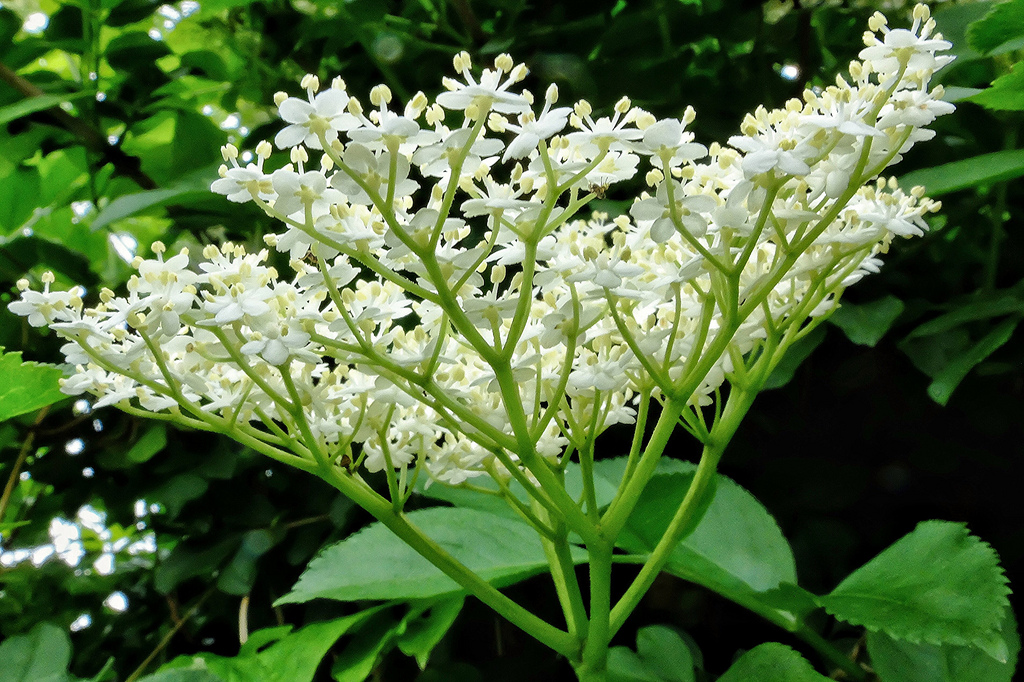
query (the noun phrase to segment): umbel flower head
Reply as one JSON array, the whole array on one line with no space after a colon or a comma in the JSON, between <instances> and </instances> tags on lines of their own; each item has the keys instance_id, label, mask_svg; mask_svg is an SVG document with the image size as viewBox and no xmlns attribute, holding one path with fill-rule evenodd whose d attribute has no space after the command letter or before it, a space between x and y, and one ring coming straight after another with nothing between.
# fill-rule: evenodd
<instances>
[{"instance_id":1,"label":"umbel flower head","mask_svg":"<svg viewBox=\"0 0 1024 682\"><path fill-rule=\"evenodd\" d=\"M313 75L302 80L305 98L275 97L285 126L274 141L290 155L290 164L271 173L262 170L273 149L266 141L256 147L256 162L241 166L237 148L225 146L221 177L211 188L234 202L253 202L283 226L265 244L291 256L290 274L268 266L268 250L252 252L235 243L207 247L197 262L184 250L168 258L162 243L153 244L154 259L140 260L123 297L104 290L95 308L66 292L34 291L22 280L23 297L9 308L36 326L48 325L69 341L63 350L77 371L63 386L67 393L89 393L132 413L153 413L196 428L225 432L276 458L307 468L326 462L358 475L358 466L455 484L484 474L529 482L533 462L560 462L616 423L632 423L638 398L710 405L724 382L754 381L742 371L748 358L769 354L773 363L812 323L834 310L845 287L874 271L894 236L920 235L936 203L877 176L916 143L933 135L923 127L952 109L929 79L948 59L926 8L916 8L912 29L889 29L880 14L873 19L860 60L832 85L772 111L759 107L725 145L701 145L688 130L694 111L661 121L623 97L606 116L584 101L559 107L557 87L548 88L540 105L520 84L528 70L505 54L476 76L468 53L454 58L460 80L446 79L436 102L419 93L400 111L383 84L371 90L368 107L347 93L340 78L324 91ZM647 186L625 215L588 214L587 203L640 173Z\"/></svg>"}]
</instances>

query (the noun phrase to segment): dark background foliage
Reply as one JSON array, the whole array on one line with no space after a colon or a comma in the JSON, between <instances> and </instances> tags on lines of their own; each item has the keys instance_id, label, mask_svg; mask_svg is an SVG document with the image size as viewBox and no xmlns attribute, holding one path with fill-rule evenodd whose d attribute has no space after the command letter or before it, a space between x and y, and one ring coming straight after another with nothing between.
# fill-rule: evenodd
<instances>
[{"instance_id":1,"label":"dark background foliage","mask_svg":"<svg viewBox=\"0 0 1024 682\"><path fill-rule=\"evenodd\" d=\"M435 94L455 52L468 49L479 64L506 50L531 67L531 90L559 83L563 103L583 97L605 111L623 94L659 116L677 115L692 104L698 140L724 142L756 105L778 106L810 84L828 84L857 52L869 8L796 9L769 23L759 2L700 0L534 3L519 0L424 0L403 2L302 0L213 0L169 6L146 0L4 3L0 19L0 302L10 302L16 279L54 269L60 285L82 284L92 300L104 286L116 289L130 273L121 251L161 238L174 249L231 239L255 246L274 225L252 205L235 206L207 191L226 141L248 150L278 130L272 104L275 91L297 92L302 74L343 75L352 94L384 81L403 101L418 90ZM894 247L883 271L850 291L847 324L829 327L801 350L813 355L761 397L730 448L722 469L765 503L794 544L802 583L823 592L926 517L963 521L998 550L1012 582L1024 580L1024 528L1018 493L1024 437L1024 342L1012 331L1024 313L1019 188L1022 160L1009 174L944 195L945 208L928 237ZM3 533L3 552L48 544L51 518L73 519L84 504L104 514L108 534L82 530L83 559L74 567L57 559L0 566L0 634L10 638L46 620L65 628L87 613L92 623L72 634L74 675L92 677L110 657L118 679L125 679L154 651L149 671L178 654L202 650L231 655L238 651L238 611L246 610L249 630L341 613L341 604L272 608L320 547L366 524L368 518L317 480L275 465L223 438L172 430L107 409L90 412L69 400L0 425L0 481L11 481L12 493L1 522L28 521ZM471 600L420 679L570 679L570 668ZM718 597L670 577L662 579L619 638L628 645L644 623L672 623L693 636L711 672L724 671L738 650L787 635ZM915 150L899 173L1016 147L1019 116L967 103L937 125L938 139ZM9 314L0 305L0 344L33 360L59 362L59 341ZM949 86L983 87L1009 68L1008 57L984 58L957 42L962 61L941 76ZM512 588L512 595L544 613L555 603L549 582L540 577ZM396 651L382 658L376 679L415 679L416 664ZM953 7L943 21L948 34L958 32L992 3ZM885 323L855 317L861 305L888 300ZM927 320L960 314L937 334L913 334ZM880 332L890 331L873 346L855 344L859 329ZM114 590L128 598L123 613L103 605ZM92 562L113 552L116 570L104 575ZM622 212L625 194L609 196L601 209ZM151 533L158 551L126 551ZM693 447L679 436L672 455L692 458ZM621 454L614 433L604 451Z\"/></svg>"}]
</instances>

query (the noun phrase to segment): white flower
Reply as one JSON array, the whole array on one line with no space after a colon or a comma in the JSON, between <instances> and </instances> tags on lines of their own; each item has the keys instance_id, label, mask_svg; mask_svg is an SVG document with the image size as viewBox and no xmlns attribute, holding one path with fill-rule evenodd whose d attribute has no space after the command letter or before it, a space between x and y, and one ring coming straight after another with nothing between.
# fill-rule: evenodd
<instances>
[{"instance_id":1,"label":"white flower","mask_svg":"<svg viewBox=\"0 0 1024 682\"><path fill-rule=\"evenodd\" d=\"M742 168L746 179L775 170L794 176L803 176L811 171L805 159L810 155L810 150L806 148L787 149L785 144L790 139L786 136L769 132L754 137L748 136L734 136L729 138L729 144L746 153L742 161Z\"/></svg>"},{"instance_id":2,"label":"white flower","mask_svg":"<svg viewBox=\"0 0 1024 682\"><path fill-rule=\"evenodd\" d=\"M388 150L378 156L361 144L350 144L346 150L342 160L358 178L359 182L346 172L337 172L332 176L331 185L347 196L350 203L368 205L372 204L373 200L367 190L373 191L381 200L385 200L392 184L394 185L394 196L398 198L407 196L415 191L419 186L417 182L409 178L410 166L409 160L402 154L393 155ZM394 178L391 175L391 166L393 157L395 164Z\"/></svg>"},{"instance_id":3,"label":"white flower","mask_svg":"<svg viewBox=\"0 0 1024 682\"><path fill-rule=\"evenodd\" d=\"M232 202L242 203L252 200L254 195L266 201L274 196L270 186L269 179L260 166L251 163L244 167L225 168L223 176L211 184L211 190L216 193L224 195Z\"/></svg>"},{"instance_id":4,"label":"white flower","mask_svg":"<svg viewBox=\"0 0 1024 682\"><path fill-rule=\"evenodd\" d=\"M651 164L657 168L664 168L663 159L667 157L669 166L677 166L685 162L692 161L706 156L708 152L707 148L703 145L693 142L693 133L684 132L685 125L683 121L675 119L664 119L655 123L644 130L642 140L633 145L634 150L643 154L651 155Z\"/></svg>"},{"instance_id":5,"label":"white flower","mask_svg":"<svg viewBox=\"0 0 1024 682\"><path fill-rule=\"evenodd\" d=\"M456 70L460 72L466 82L462 82L447 78L442 81L448 92L440 93L436 99L437 103L448 109L457 110L467 110L472 106L481 111L490 109L502 113L521 113L529 110L529 101L522 95L509 92L509 88L523 79L529 73L524 65L511 66L511 59L501 54L495 61L496 69L484 69L478 83L474 78L471 71L471 65L468 53L461 53L455 57ZM508 78L504 78L504 73L509 73Z\"/></svg>"},{"instance_id":6,"label":"white flower","mask_svg":"<svg viewBox=\"0 0 1024 682\"><path fill-rule=\"evenodd\" d=\"M327 187L327 179L321 171L308 171L300 174L287 167L274 172L271 178L277 198L273 208L287 216L304 211L308 206L315 217L328 212L330 205L344 201L342 193Z\"/></svg>"},{"instance_id":7,"label":"white flower","mask_svg":"<svg viewBox=\"0 0 1024 682\"><path fill-rule=\"evenodd\" d=\"M520 115L518 125L505 121L502 126L518 133L516 137L509 143L501 162L506 162L510 159L518 159L526 156L536 149L541 140L545 140L562 131L568 122L568 117L572 110L568 107L562 107L551 109L551 105L557 101L557 88L553 83L546 92L545 103L540 114L535 116L533 112L529 111Z\"/></svg>"},{"instance_id":8,"label":"white flower","mask_svg":"<svg viewBox=\"0 0 1024 682\"><path fill-rule=\"evenodd\" d=\"M566 135L571 144L580 147L592 147L593 151L584 151L585 155L611 149L618 150L628 150L632 148L629 142L642 138L643 132L636 128L627 126L635 122L638 110L632 108L628 99L624 98L616 104L615 112L611 118L603 117L594 120L591 116L591 105L584 101L578 102L569 123L580 130Z\"/></svg>"},{"instance_id":9,"label":"white flower","mask_svg":"<svg viewBox=\"0 0 1024 682\"><path fill-rule=\"evenodd\" d=\"M81 305L81 301L74 293L64 291L50 292L49 287L55 280L53 273L46 273L43 277L44 289L41 293L28 288L29 284L27 280L20 280L18 285L22 292L20 300L12 303L8 306L9 310L17 315L28 317L29 325L36 327L41 327L58 321L62 322L74 319L72 315Z\"/></svg>"},{"instance_id":10,"label":"white flower","mask_svg":"<svg viewBox=\"0 0 1024 682\"><path fill-rule=\"evenodd\" d=\"M285 364L293 354L305 349L311 336L294 323L280 326L276 324L261 325L259 331L253 331L248 342L241 346L241 353L248 355L258 355L272 365L279 366ZM306 360L315 363L318 358L313 353L304 353Z\"/></svg>"},{"instance_id":11,"label":"white flower","mask_svg":"<svg viewBox=\"0 0 1024 682\"><path fill-rule=\"evenodd\" d=\"M913 11L914 21L911 29L889 29L885 24L885 18L878 12L872 18L872 26L883 32L883 39L879 40L874 32L865 33L864 40L867 47L860 52L859 57L867 61L876 72L884 76L894 74L903 66L910 73L923 72L934 72L954 59L948 56L935 56L936 51L949 50L951 43L941 39L941 34L929 39L935 25L934 20L930 20L928 7L919 4Z\"/></svg>"},{"instance_id":12,"label":"white flower","mask_svg":"<svg viewBox=\"0 0 1024 682\"><path fill-rule=\"evenodd\" d=\"M630 207L630 213L637 221L653 221L651 228L651 238L660 243L669 239L677 230L672 213L685 229L695 237L701 237L706 233L708 226L707 215L719 205L711 196L701 194L686 195L683 184L673 180L666 180L658 188L656 197L639 200ZM668 192L668 183L673 183L674 199L670 204Z\"/></svg>"},{"instance_id":13,"label":"white flower","mask_svg":"<svg viewBox=\"0 0 1024 682\"><path fill-rule=\"evenodd\" d=\"M442 183L446 183L453 167L462 153L472 133L471 128L463 128L450 132L443 133L441 141L420 149L413 155L412 162L418 165L422 175L439 178ZM489 157L501 151L503 144L499 139L477 137L473 142L463 162L462 176L472 176L484 162L483 157Z\"/></svg>"},{"instance_id":14,"label":"white flower","mask_svg":"<svg viewBox=\"0 0 1024 682\"><path fill-rule=\"evenodd\" d=\"M313 149L322 149L321 136L329 143L338 139L340 132L351 130L359 125L359 120L345 110L350 99L344 90L330 88L313 96L313 89L308 89L308 102L291 96L280 103L279 110L280 116L286 122L292 124L279 131L274 140L276 146L281 149L294 147L300 144Z\"/></svg>"}]
</instances>

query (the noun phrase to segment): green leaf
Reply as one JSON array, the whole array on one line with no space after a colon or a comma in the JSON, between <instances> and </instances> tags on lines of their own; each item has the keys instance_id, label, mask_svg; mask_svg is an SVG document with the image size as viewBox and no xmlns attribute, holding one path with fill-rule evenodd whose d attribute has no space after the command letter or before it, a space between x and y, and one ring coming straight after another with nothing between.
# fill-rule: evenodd
<instances>
[{"instance_id":1,"label":"green leaf","mask_svg":"<svg viewBox=\"0 0 1024 682\"><path fill-rule=\"evenodd\" d=\"M58 381L64 374L56 367L30 362L22 362L20 351L0 354L0 376L3 380L0 384L0 422L18 415L28 413L54 403L66 397L60 390Z\"/></svg>"},{"instance_id":2,"label":"green leaf","mask_svg":"<svg viewBox=\"0 0 1024 682\"><path fill-rule=\"evenodd\" d=\"M974 95L965 100L980 105L990 110L1001 111L1017 111L1024 110L1024 66L1017 62L1012 68L1011 72L1001 76L994 81L991 86Z\"/></svg>"},{"instance_id":3,"label":"green leaf","mask_svg":"<svg viewBox=\"0 0 1024 682\"><path fill-rule=\"evenodd\" d=\"M828 595L819 598L819 603L836 618L915 643L974 645L1005 661L1007 654L1005 647L996 635L1008 603L1009 588L995 552L991 547L969 533L963 524L928 520L849 576Z\"/></svg>"},{"instance_id":4,"label":"green leaf","mask_svg":"<svg viewBox=\"0 0 1024 682\"><path fill-rule=\"evenodd\" d=\"M166 188L145 191L121 196L115 199L105 206L91 223L90 228L95 231L105 228L115 222L130 217L148 209L155 208L171 204L182 204L197 200L207 200L213 197L209 188L214 176L211 171L203 170L187 177L180 182Z\"/></svg>"},{"instance_id":5,"label":"green leaf","mask_svg":"<svg viewBox=\"0 0 1024 682\"><path fill-rule=\"evenodd\" d=\"M520 518L501 497L464 487L439 484L431 482L428 486L429 477L421 477L417 483L417 492L428 498L444 502L457 507L475 509L516 520ZM493 480L485 476L470 481L475 488L483 488L498 492L498 486ZM525 491L513 482L512 491L518 495L521 491L525 496Z\"/></svg>"},{"instance_id":6,"label":"green leaf","mask_svg":"<svg viewBox=\"0 0 1024 682\"><path fill-rule=\"evenodd\" d=\"M714 496L696 529L674 549L664 570L730 597L772 591L784 583L796 583L795 563L791 548L767 510L748 492L727 478L720 476ZM692 479L695 466L681 462L691 469L690 473L658 474L649 483L628 522L619 543L622 548L634 553L647 553L653 550L686 493Z\"/></svg>"},{"instance_id":7,"label":"green leaf","mask_svg":"<svg viewBox=\"0 0 1024 682\"><path fill-rule=\"evenodd\" d=\"M248 594L251 590L256 578L258 560L277 543L272 531L265 529L254 529L245 533L240 546L233 559L224 569L218 578L217 585L218 589L228 594L243 595Z\"/></svg>"},{"instance_id":8,"label":"green leaf","mask_svg":"<svg viewBox=\"0 0 1024 682\"><path fill-rule=\"evenodd\" d=\"M264 679L268 682L311 682L321 660L338 639L379 610L375 607L336 620L308 625L278 641L257 656L268 670L274 671L272 675Z\"/></svg>"},{"instance_id":9,"label":"green leaf","mask_svg":"<svg viewBox=\"0 0 1024 682\"><path fill-rule=\"evenodd\" d=\"M33 113L59 106L64 103L83 98L92 93L86 92L49 94L27 98L10 105L0 108L0 125L4 125L17 119Z\"/></svg>"},{"instance_id":10,"label":"green leaf","mask_svg":"<svg viewBox=\"0 0 1024 682\"><path fill-rule=\"evenodd\" d=\"M10 522L0 522L0 535L8 532L11 530L26 526L31 524L31 521L27 520L22 521Z\"/></svg>"},{"instance_id":11,"label":"green leaf","mask_svg":"<svg viewBox=\"0 0 1024 682\"><path fill-rule=\"evenodd\" d=\"M166 447L166 428L164 424L160 423L156 423L149 426L143 434L132 446L128 451L125 456L128 461L135 463L142 463L147 461Z\"/></svg>"},{"instance_id":12,"label":"green leaf","mask_svg":"<svg viewBox=\"0 0 1024 682\"><path fill-rule=\"evenodd\" d=\"M294 628L292 625L284 625L275 627L265 628L251 632L245 643L243 643L240 649L240 655L256 655L260 650L290 634Z\"/></svg>"},{"instance_id":13,"label":"green leaf","mask_svg":"<svg viewBox=\"0 0 1024 682\"><path fill-rule=\"evenodd\" d=\"M397 621L386 612L376 614L356 632L335 660L331 670L332 677L337 682L363 682L371 676L379 661L386 652L392 649L395 638L404 628L404 621Z\"/></svg>"},{"instance_id":14,"label":"green leaf","mask_svg":"<svg viewBox=\"0 0 1024 682\"><path fill-rule=\"evenodd\" d=\"M209 484L207 480L197 475L190 473L184 473L173 477L149 494L153 499L165 505L168 517L172 519L178 515L185 504L202 496L208 488Z\"/></svg>"},{"instance_id":15,"label":"green leaf","mask_svg":"<svg viewBox=\"0 0 1024 682\"><path fill-rule=\"evenodd\" d=\"M1021 317L1014 317L1004 320L965 352L958 355L936 376L927 389L928 395L940 405L946 405L955 389L973 368L982 362L1007 342L1021 321Z\"/></svg>"},{"instance_id":16,"label":"green leaf","mask_svg":"<svg viewBox=\"0 0 1024 682\"><path fill-rule=\"evenodd\" d=\"M8 638L0 646L0 664L2 668L0 675L5 682L63 682L68 679L67 669L71 656L71 645L69 636L65 630L50 623L44 622L37 624L29 633Z\"/></svg>"},{"instance_id":17,"label":"green leaf","mask_svg":"<svg viewBox=\"0 0 1024 682\"><path fill-rule=\"evenodd\" d=\"M637 632L637 653L648 669L655 673L659 679L665 682L694 682L695 678L693 656L689 646L677 632L669 627L656 625L642 628Z\"/></svg>"},{"instance_id":18,"label":"green leaf","mask_svg":"<svg viewBox=\"0 0 1024 682\"><path fill-rule=\"evenodd\" d=\"M1024 175L1024 150L1018 149L995 152L912 172L899 178L899 183L906 191L918 185L924 186L928 195L933 197L968 188L1013 179Z\"/></svg>"},{"instance_id":19,"label":"green leaf","mask_svg":"<svg viewBox=\"0 0 1024 682\"><path fill-rule=\"evenodd\" d=\"M154 586L159 593L168 594L180 583L193 577L212 574L230 553L238 547L240 540L237 535L220 541L214 545L203 549L196 549L184 543L176 545L170 555L157 566L154 576Z\"/></svg>"},{"instance_id":20,"label":"green leaf","mask_svg":"<svg viewBox=\"0 0 1024 682\"><path fill-rule=\"evenodd\" d=\"M843 303L828 320L839 327L852 343L874 347L889 330L904 309L903 301L891 295L869 303L861 304Z\"/></svg>"},{"instance_id":21,"label":"green leaf","mask_svg":"<svg viewBox=\"0 0 1024 682\"><path fill-rule=\"evenodd\" d=\"M663 682L657 675L646 666L638 654L624 646L616 646L609 649L607 665L607 672L608 682Z\"/></svg>"},{"instance_id":22,"label":"green leaf","mask_svg":"<svg viewBox=\"0 0 1024 682\"><path fill-rule=\"evenodd\" d=\"M981 19L970 24L967 30L968 42L973 49L983 54L988 54L1008 41L1024 36L1024 0L1010 0L996 5Z\"/></svg>"},{"instance_id":23,"label":"green leaf","mask_svg":"<svg viewBox=\"0 0 1024 682\"><path fill-rule=\"evenodd\" d=\"M809 662L793 649L778 643L765 643L754 648L739 658L717 682L829 682L828 678L816 672Z\"/></svg>"},{"instance_id":24,"label":"green leaf","mask_svg":"<svg viewBox=\"0 0 1024 682\"><path fill-rule=\"evenodd\" d=\"M288 634L258 653L251 653L253 648L243 649L244 653L234 657L224 657L205 653L194 656L181 656L162 667L158 674L205 672L210 677L169 677L165 680L146 677L143 682L194 682L240 682L311 682L324 656L339 638L377 612L382 607L375 607L338 619L308 625L293 633ZM273 628L275 638L279 628Z\"/></svg>"},{"instance_id":25,"label":"green leaf","mask_svg":"<svg viewBox=\"0 0 1024 682\"><path fill-rule=\"evenodd\" d=\"M1018 292L1013 290L1004 290L981 297L973 296L954 302L952 310L915 328L907 337L909 339L947 332L967 322L982 320L1013 314L1024 314L1024 302Z\"/></svg>"},{"instance_id":26,"label":"green leaf","mask_svg":"<svg viewBox=\"0 0 1024 682\"><path fill-rule=\"evenodd\" d=\"M866 641L873 668L882 682L1011 682L1016 668L1020 646L1020 640L1012 610L1008 608L1000 629L1000 635L1009 654L1006 661L999 662L978 648L948 644L942 645L913 643L893 638L881 632L868 632Z\"/></svg>"},{"instance_id":27,"label":"green leaf","mask_svg":"<svg viewBox=\"0 0 1024 682\"><path fill-rule=\"evenodd\" d=\"M154 13L160 4L154 0L125 0L118 3L110 12L104 22L106 26L120 27L143 20Z\"/></svg>"},{"instance_id":28,"label":"green leaf","mask_svg":"<svg viewBox=\"0 0 1024 682\"><path fill-rule=\"evenodd\" d=\"M957 86L950 86L945 88L945 92L942 99L947 102L954 103L965 100L983 91L984 90L980 88Z\"/></svg>"},{"instance_id":29,"label":"green leaf","mask_svg":"<svg viewBox=\"0 0 1024 682\"><path fill-rule=\"evenodd\" d=\"M415 658L420 670L424 670L428 664L430 654L448 631L461 611L465 600L464 596L459 596L440 600L431 605L428 614L410 621L405 632L397 639L397 646L404 654Z\"/></svg>"},{"instance_id":30,"label":"green leaf","mask_svg":"<svg viewBox=\"0 0 1024 682\"><path fill-rule=\"evenodd\" d=\"M156 60L172 53L163 41L152 39L146 32L138 31L129 31L121 34L111 40L106 49L107 60L113 68L124 71L133 71L142 66L152 66Z\"/></svg>"},{"instance_id":31,"label":"green leaf","mask_svg":"<svg viewBox=\"0 0 1024 682\"><path fill-rule=\"evenodd\" d=\"M343 601L423 599L462 591L460 586L427 561L380 523L374 524L327 548L310 563L291 592L278 600L277 604L302 603L319 597ZM533 528L523 522L468 508L438 507L414 511L406 515L409 521L485 580L503 586L547 570L547 562L537 534ZM583 551L577 551L578 560L583 561Z\"/></svg>"},{"instance_id":32,"label":"green leaf","mask_svg":"<svg viewBox=\"0 0 1024 682\"><path fill-rule=\"evenodd\" d=\"M64 275L71 281L88 286L96 281L96 277L89 269L89 263L80 253L61 244L34 236L28 237L21 236L6 241L0 236L0 275L14 282L32 267L44 266ZM3 209L3 201L0 199L0 213Z\"/></svg>"}]
</instances>

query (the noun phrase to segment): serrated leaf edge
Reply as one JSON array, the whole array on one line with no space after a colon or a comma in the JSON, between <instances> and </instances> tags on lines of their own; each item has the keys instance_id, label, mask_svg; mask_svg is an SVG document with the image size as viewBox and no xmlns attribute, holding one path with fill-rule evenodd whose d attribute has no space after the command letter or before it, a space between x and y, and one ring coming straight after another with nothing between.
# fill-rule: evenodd
<instances>
[{"instance_id":1,"label":"serrated leaf edge","mask_svg":"<svg viewBox=\"0 0 1024 682\"><path fill-rule=\"evenodd\" d=\"M939 646L949 644L979 647L976 639L958 636L944 638L930 636L928 627L921 630L920 636L900 632L880 626L873 626L856 618L842 617L823 602L829 595L815 596L815 602L830 615L838 620L854 625L863 627L868 631L886 634L894 638L917 644L930 644ZM979 628L971 628L983 633L997 633L1002 631L1003 614L1010 605L1008 597L1013 592L998 553L989 542L970 532L966 523L958 522L945 522L958 526L971 538L995 558L997 578L1001 585L1000 596L1002 601L1000 615L986 626Z\"/></svg>"}]
</instances>

